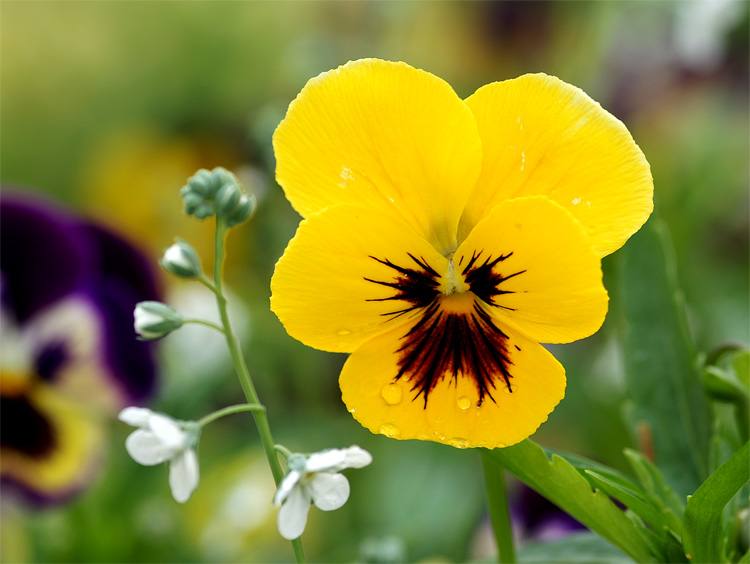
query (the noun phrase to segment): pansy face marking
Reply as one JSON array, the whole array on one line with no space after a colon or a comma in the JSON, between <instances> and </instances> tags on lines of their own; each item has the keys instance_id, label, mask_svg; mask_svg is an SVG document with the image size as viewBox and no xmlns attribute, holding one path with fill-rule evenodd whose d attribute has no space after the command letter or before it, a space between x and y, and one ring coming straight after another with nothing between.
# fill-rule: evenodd
<instances>
[{"instance_id":1,"label":"pansy face marking","mask_svg":"<svg viewBox=\"0 0 750 564\"><path fill-rule=\"evenodd\" d=\"M505 276L495 268L511 256L513 252L479 260L483 252L478 251L463 266L464 256L459 260L460 276L451 260L444 278L423 259L407 254L417 268L401 267L388 260L370 257L397 272L393 281L384 281L365 278L367 281L394 289L394 295L382 298L371 298L367 301L402 301L410 304L401 309L380 313L390 321L409 314L417 321L402 337L402 344L397 352L399 370L394 379L394 383L404 378L410 382L415 401L421 395L426 409L430 392L449 375L455 385L460 376L474 380L478 394L477 407L481 407L486 395L495 403L491 390L496 390L496 379L512 393L510 367L512 363L508 354L508 335L496 326L486 308L497 307L495 297L514 292L500 288L501 283L526 271L521 270Z\"/></svg>"},{"instance_id":2,"label":"pansy face marking","mask_svg":"<svg viewBox=\"0 0 750 564\"><path fill-rule=\"evenodd\" d=\"M601 258L617 250L645 222L652 210L653 184L648 163L623 124L579 89L549 75L533 74L486 85L464 100L442 79L403 63L367 59L351 62L308 81L273 135L277 180L303 221L277 264L271 283L271 307L291 336L317 349L351 354L338 377L344 405L356 420L373 432L393 438L435 441L461 448L510 446L532 435L566 394L565 370L541 343L569 343L597 332L607 313L608 296L602 282Z\"/></svg>"}]
</instances>

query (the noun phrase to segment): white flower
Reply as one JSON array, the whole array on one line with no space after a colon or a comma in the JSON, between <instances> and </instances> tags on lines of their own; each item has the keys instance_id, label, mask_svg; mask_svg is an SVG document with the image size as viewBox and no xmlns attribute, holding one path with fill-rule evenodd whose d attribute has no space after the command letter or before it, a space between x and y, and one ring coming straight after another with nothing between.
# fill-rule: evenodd
<instances>
[{"instance_id":1,"label":"white flower","mask_svg":"<svg viewBox=\"0 0 750 564\"><path fill-rule=\"evenodd\" d=\"M173 496L180 503L186 502L199 483L199 467L196 453L194 449L198 439L199 429L194 423L180 423L164 415L156 413L146 408L128 407L120 412L119 419L128 424L139 428L126 438L126 448L131 457L138 463L148 466L169 462L169 481Z\"/></svg>"},{"instance_id":2,"label":"white flower","mask_svg":"<svg viewBox=\"0 0 750 564\"><path fill-rule=\"evenodd\" d=\"M308 511L312 502L321 510L328 511L338 509L347 501L350 491L349 481L338 472L346 468L361 468L373 462L371 454L356 445L345 449L332 449L319 452L306 456L299 454L292 454L287 461L288 472L281 482L274 498L274 504L278 506L282 504L278 514L278 527L281 535L289 541L300 537L306 525Z\"/></svg>"}]
</instances>

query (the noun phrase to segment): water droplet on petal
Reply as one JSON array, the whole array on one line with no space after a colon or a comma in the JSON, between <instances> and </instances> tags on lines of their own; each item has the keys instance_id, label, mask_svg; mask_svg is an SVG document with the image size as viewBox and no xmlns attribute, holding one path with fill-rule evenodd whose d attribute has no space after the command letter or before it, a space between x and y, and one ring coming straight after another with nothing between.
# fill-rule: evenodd
<instances>
[{"instance_id":1,"label":"water droplet on petal","mask_svg":"<svg viewBox=\"0 0 750 564\"><path fill-rule=\"evenodd\" d=\"M501 442L499 443L498 443L496 447L499 448L506 448L507 446L508 445L502 442Z\"/></svg>"},{"instance_id":2,"label":"water droplet on petal","mask_svg":"<svg viewBox=\"0 0 750 564\"><path fill-rule=\"evenodd\" d=\"M355 413L356 410L357 409L352 407L348 409L349 413Z\"/></svg>"},{"instance_id":3,"label":"water droplet on petal","mask_svg":"<svg viewBox=\"0 0 750 564\"><path fill-rule=\"evenodd\" d=\"M382 387L381 394L386 403L390 405L395 405L401 402L402 396L402 390L400 385L392 383Z\"/></svg>"},{"instance_id":4,"label":"water droplet on petal","mask_svg":"<svg viewBox=\"0 0 750 564\"><path fill-rule=\"evenodd\" d=\"M448 444L456 448L463 449L465 449L469 447L469 443L466 439L460 438L453 438L448 441Z\"/></svg>"},{"instance_id":5,"label":"water droplet on petal","mask_svg":"<svg viewBox=\"0 0 750 564\"><path fill-rule=\"evenodd\" d=\"M465 397L460 397L457 401L458 408L462 410L467 410L471 405L471 400L467 397L463 396Z\"/></svg>"},{"instance_id":6,"label":"water droplet on petal","mask_svg":"<svg viewBox=\"0 0 750 564\"><path fill-rule=\"evenodd\" d=\"M380 426L379 433L391 438L397 438L400 434L400 430L395 426L389 423L386 423Z\"/></svg>"},{"instance_id":7,"label":"water droplet on petal","mask_svg":"<svg viewBox=\"0 0 750 564\"><path fill-rule=\"evenodd\" d=\"M342 337L346 336L351 335L352 332L350 330L346 329L341 329L337 331L337 335Z\"/></svg>"}]
</instances>

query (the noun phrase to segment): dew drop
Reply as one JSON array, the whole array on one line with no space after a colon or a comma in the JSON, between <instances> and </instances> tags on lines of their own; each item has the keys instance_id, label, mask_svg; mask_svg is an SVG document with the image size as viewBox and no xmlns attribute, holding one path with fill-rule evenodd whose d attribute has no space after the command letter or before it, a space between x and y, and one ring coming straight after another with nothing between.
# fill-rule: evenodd
<instances>
[{"instance_id":1,"label":"dew drop","mask_svg":"<svg viewBox=\"0 0 750 564\"><path fill-rule=\"evenodd\" d=\"M457 401L458 408L462 410L467 410L471 405L471 400L467 397L463 396L465 397L460 397Z\"/></svg>"},{"instance_id":2,"label":"dew drop","mask_svg":"<svg viewBox=\"0 0 750 564\"><path fill-rule=\"evenodd\" d=\"M346 329L341 329L337 331L337 335L342 337L346 336L351 335L352 332L350 330Z\"/></svg>"},{"instance_id":3,"label":"dew drop","mask_svg":"<svg viewBox=\"0 0 750 564\"><path fill-rule=\"evenodd\" d=\"M381 394L386 403L390 405L395 405L401 402L402 396L402 389L398 384L392 383L382 387Z\"/></svg>"},{"instance_id":4,"label":"dew drop","mask_svg":"<svg viewBox=\"0 0 750 564\"><path fill-rule=\"evenodd\" d=\"M496 448L506 448L507 446L507 444L505 443L500 442L499 444L498 442Z\"/></svg>"},{"instance_id":5,"label":"dew drop","mask_svg":"<svg viewBox=\"0 0 750 564\"><path fill-rule=\"evenodd\" d=\"M355 413L356 410L357 409L352 407L348 409L349 413Z\"/></svg>"},{"instance_id":6,"label":"dew drop","mask_svg":"<svg viewBox=\"0 0 750 564\"><path fill-rule=\"evenodd\" d=\"M469 444L468 440L461 438L453 438L448 441L448 444L456 448L463 449L464 449L468 448Z\"/></svg>"},{"instance_id":7,"label":"dew drop","mask_svg":"<svg viewBox=\"0 0 750 564\"><path fill-rule=\"evenodd\" d=\"M380 426L379 433L391 438L397 438L400 434L400 430L395 426L389 423L386 423Z\"/></svg>"}]
</instances>

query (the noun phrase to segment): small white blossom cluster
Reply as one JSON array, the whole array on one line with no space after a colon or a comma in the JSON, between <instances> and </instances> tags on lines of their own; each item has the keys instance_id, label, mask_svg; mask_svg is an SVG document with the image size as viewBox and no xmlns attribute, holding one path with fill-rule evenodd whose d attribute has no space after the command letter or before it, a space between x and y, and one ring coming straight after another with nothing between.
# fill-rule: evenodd
<instances>
[{"instance_id":1,"label":"small white blossom cluster","mask_svg":"<svg viewBox=\"0 0 750 564\"><path fill-rule=\"evenodd\" d=\"M372 463L372 455L358 446L352 446L346 449L333 449L317 452L307 456L296 454L291 455L287 462L287 474L279 485L274 501L275 505L281 505L278 515L278 527L281 535L285 538L291 540L298 538L303 532L306 524L308 511L312 503L324 512L338 509L347 501L350 493L350 486L347 478L338 472L347 468L361 468Z\"/></svg>"},{"instance_id":2,"label":"small white blossom cluster","mask_svg":"<svg viewBox=\"0 0 750 564\"><path fill-rule=\"evenodd\" d=\"M131 457L137 462L148 467L166 462L169 462L169 481L172 493L176 501L183 503L187 501L199 483L199 466L195 448L198 440L199 430L196 424L191 422L178 422L168 417L145 408L129 407L120 412L118 419L138 429L129 435L126 441L126 448Z\"/></svg>"},{"instance_id":3,"label":"small white blossom cluster","mask_svg":"<svg viewBox=\"0 0 750 564\"><path fill-rule=\"evenodd\" d=\"M313 504L323 511L339 509L349 499L350 487L347 478L338 472L348 468L363 468L372 462L372 455L356 445L345 449L330 449L306 455L296 453L290 455L287 461L287 473L282 480L274 497L274 505L281 506L278 515L278 530L285 539L293 540L302 535L306 524L309 508ZM195 449L201 431L196 422L182 422L144 408L128 407L120 412L119 420L138 428L126 438L126 449L135 462L148 466L169 462L169 481L172 493L176 501L183 503L189 499L199 482L199 466Z\"/></svg>"}]
</instances>

